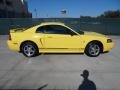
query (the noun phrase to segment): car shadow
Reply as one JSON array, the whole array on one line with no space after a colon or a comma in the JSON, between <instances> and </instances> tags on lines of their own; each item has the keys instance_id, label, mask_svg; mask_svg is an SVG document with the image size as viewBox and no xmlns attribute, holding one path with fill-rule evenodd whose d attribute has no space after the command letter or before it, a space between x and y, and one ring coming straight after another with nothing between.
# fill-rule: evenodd
<instances>
[{"instance_id":1,"label":"car shadow","mask_svg":"<svg viewBox=\"0 0 120 90\"><path fill-rule=\"evenodd\" d=\"M84 53L40 53L36 56L45 55L84 55Z\"/></svg>"}]
</instances>

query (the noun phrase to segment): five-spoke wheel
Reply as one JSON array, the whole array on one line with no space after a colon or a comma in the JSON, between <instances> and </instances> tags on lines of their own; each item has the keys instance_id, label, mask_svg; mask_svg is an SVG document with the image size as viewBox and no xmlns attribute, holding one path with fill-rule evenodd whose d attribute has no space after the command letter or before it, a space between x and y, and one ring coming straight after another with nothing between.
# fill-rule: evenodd
<instances>
[{"instance_id":1,"label":"five-spoke wheel","mask_svg":"<svg viewBox=\"0 0 120 90\"><path fill-rule=\"evenodd\" d=\"M85 50L85 52L88 56L95 57L99 56L100 52L101 52L101 48L99 44L94 42L93 42L89 44L88 44Z\"/></svg>"},{"instance_id":2,"label":"five-spoke wheel","mask_svg":"<svg viewBox=\"0 0 120 90\"><path fill-rule=\"evenodd\" d=\"M36 45L34 43L30 42L27 42L23 44L22 47L22 52L25 56L30 57L32 57L36 55L37 53L38 55L38 49Z\"/></svg>"}]
</instances>

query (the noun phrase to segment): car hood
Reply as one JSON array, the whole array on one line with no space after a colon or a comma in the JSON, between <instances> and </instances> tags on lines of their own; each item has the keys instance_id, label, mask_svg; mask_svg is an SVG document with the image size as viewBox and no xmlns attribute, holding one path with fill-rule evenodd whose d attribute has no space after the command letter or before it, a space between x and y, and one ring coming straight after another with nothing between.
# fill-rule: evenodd
<instances>
[{"instance_id":1,"label":"car hood","mask_svg":"<svg viewBox=\"0 0 120 90\"><path fill-rule=\"evenodd\" d=\"M93 32L84 31L84 35L87 35L96 36L107 37L104 35L99 33Z\"/></svg>"}]
</instances>

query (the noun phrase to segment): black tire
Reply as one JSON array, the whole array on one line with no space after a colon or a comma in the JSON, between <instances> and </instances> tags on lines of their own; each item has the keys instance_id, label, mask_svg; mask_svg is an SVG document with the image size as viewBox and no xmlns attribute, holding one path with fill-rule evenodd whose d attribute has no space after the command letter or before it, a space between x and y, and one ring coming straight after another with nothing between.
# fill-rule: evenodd
<instances>
[{"instance_id":1,"label":"black tire","mask_svg":"<svg viewBox=\"0 0 120 90\"><path fill-rule=\"evenodd\" d=\"M101 49L100 45L96 42L92 42L88 44L85 50L85 54L88 56L92 57L96 57L100 55ZM95 49L95 47L96 47L96 48Z\"/></svg>"},{"instance_id":2,"label":"black tire","mask_svg":"<svg viewBox=\"0 0 120 90\"><path fill-rule=\"evenodd\" d=\"M26 42L21 46L21 50L24 56L29 57L33 57L38 55L39 51L38 52L38 47L36 46L37 45L31 42Z\"/></svg>"}]
</instances>

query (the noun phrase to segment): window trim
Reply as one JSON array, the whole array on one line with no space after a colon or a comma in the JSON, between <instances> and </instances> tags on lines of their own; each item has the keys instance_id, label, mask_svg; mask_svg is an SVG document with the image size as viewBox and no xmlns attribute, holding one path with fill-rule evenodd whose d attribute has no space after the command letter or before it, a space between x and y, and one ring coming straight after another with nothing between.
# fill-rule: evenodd
<instances>
[{"instance_id":1,"label":"window trim","mask_svg":"<svg viewBox=\"0 0 120 90\"><path fill-rule=\"evenodd\" d=\"M59 26L65 28L66 28L66 33L62 34L62 32L61 35L73 35L71 36L76 35L78 35L76 33L71 30L70 29L70 28L60 25L44 25L42 26L41 26L36 29L36 33L51 34L59 34L61 33L45 33L45 31L41 32L37 31L39 28L47 26Z\"/></svg>"}]
</instances>

